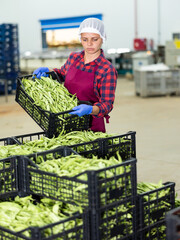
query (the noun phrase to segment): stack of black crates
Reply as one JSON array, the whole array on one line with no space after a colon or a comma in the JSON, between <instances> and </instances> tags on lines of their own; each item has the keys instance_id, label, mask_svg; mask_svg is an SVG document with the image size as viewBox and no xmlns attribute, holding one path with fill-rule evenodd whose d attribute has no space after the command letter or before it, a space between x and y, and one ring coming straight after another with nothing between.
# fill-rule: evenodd
<instances>
[{"instance_id":1,"label":"stack of black crates","mask_svg":"<svg viewBox=\"0 0 180 240\"><path fill-rule=\"evenodd\" d=\"M19 61L19 50L18 29L18 25L16 24L1 24L0 27L0 94L4 94L6 90L6 86L7 88L7 92L11 93L12 91L16 89L16 79L20 70Z\"/></svg>"},{"instance_id":2,"label":"stack of black crates","mask_svg":"<svg viewBox=\"0 0 180 240\"><path fill-rule=\"evenodd\" d=\"M75 204L81 204L83 211L83 215L79 216L83 221L83 225L77 228L77 226L71 229L64 229L64 232L54 236L53 225L48 225L44 229L48 228L52 229L50 238L44 238L42 228L30 228L31 236L30 240L60 239L105 240L115 239L126 240L154 240L165 239L166 233L165 215L169 211L174 208L175 198L175 183L169 182L163 184L163 187L137 195L136 144L135 132L128 132L128 133L69 146L62 146L58 148L25 156L14 156L0 160L1 167L0 172L0 199L6 199L10 197L31 195L39 197L48 197L60 201ZM41 171L35 166L39 159L46 161L52 158L57 158L69 155L73 153L89 157L96 155L100 158L108 158L115 155L118 150L124 161L105 169L85 171L74 177L60 177L55 174ZM45 132L35 133L0 139L0 145L21 144L27 141L37 140L47 135ZM11 239L16 239L15 237L19 237L18 239L26 239L22 234L16 233L12 233ZM0 236L7 236L9 232L0 226ZM112 176L108 175L108 170L111 170ZM75 217L71 221L79 221ZM63 222L57 224L66 224ZM91 145L91 150L88 149Z\"/></svg>"}]
</instances>

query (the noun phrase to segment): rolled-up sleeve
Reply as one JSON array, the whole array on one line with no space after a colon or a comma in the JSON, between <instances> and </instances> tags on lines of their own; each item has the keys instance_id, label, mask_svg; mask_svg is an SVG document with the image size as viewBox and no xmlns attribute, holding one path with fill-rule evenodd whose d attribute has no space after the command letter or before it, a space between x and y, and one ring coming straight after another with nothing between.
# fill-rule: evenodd
<instances>
[{"instance_id":1,"label":"rolled-up sleeve","mask_svg":"<svg viewBox=\"0 0 180 240\"><path fill-rule=\"evenodd\" d=\"M96 102L94 105L98 106L100 110L98 115L95 116L98 117L102 117L108 115L111 110L113 109L113 105L115 97L115 93L117 82L117 72L114 67L110 67L99 79L99 75L97 78L97 83L95 89L96 95L98 95L99 101L100 102Z\"/></svg>"}]
</instances>

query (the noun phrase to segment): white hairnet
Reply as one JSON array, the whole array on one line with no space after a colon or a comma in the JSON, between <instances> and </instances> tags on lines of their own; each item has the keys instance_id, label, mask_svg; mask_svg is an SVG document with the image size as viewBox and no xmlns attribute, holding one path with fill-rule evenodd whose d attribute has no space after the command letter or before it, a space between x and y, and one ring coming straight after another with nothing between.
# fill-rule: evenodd
<instances>
[{"instance_id":1,"label":"white hairnet","mask_svg":"<svg viewBox=\"0 0 180 240\"><path fill-rule=\"evenodd\" d=\"M81 33L95 33L99 34L102 39L103 39L103 43L105 42L106 38L106 36L104 28L104 23L100 20L96 18L89 18L85 19L80 25L79 30L79 37L81 40Z\"/></svg>"}]
</instances>

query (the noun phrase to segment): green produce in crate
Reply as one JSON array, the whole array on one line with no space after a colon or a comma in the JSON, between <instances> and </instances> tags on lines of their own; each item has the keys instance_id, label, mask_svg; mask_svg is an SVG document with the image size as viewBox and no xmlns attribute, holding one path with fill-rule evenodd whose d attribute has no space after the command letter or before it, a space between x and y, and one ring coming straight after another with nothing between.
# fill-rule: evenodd
<instances>
[{"instance_id":1,"label":"green produce in crate","mask_svg":"<svg viewBox=\"0 0 180 240\"><path fill-rule=\"evenodd\" d=\"M155 184L156 183L149 183L141 182L137 183L137 193L139 194L144 193L164 187L164 185L163 185L161 180L160 179L159 183ZM158 194L157 196L157 192L152 193L148 195L144 195L143 197L145 201L152 201L157 199L158 196L159 200L161 198L164 196L165 196L169 193L170 189L168 187L167 189L163 189L159 191L158 190ZM167 203L165 204L169 205L169 203Z\"/></svg>"},{"instance_id":2,"label":"green produce in crate","mask_svg":"<svg viewBox=\"0 0 180 240\"><path fill-rule=\"evenodd\" d=\"M142 209L144 217L143 215L144 226L150 226L162 220L165 220L165 214L172 208L172 204L170 200L171 188L169 187L165 188L165 185L161 183L163 181L159 181L156 185L156 183L149 183L141 182L137 183L137 193L141 195L142 193L143 203L142 202L143 206L142 205L143 211ZM161 224L156 227L151 227L146 236L149 237L156 236L157 233L163 237L161 239L165 239L166 235L165 234L166 230L166 226ZM160 239L155 238L153 238L158 240ZM154 192L152 191L155 190Z\"/></svg>"},{"instance_id":3,"label":"green produce in crate","mask_svg":"<svg viewBox=\"0 0 180 240\"><path fill-rule=\"evenodd\" d=\"M99 159L95 156L90 159L77 155L72 155L55 159L53 157L51 154L48 154L48 161L46 156L46 161L44 161L42 156L36 156L35 162L39 168L42 172L33 171L33 167L30 166L28 167L30 176L30 189L35 193L41 193L42 189L46 196L58 198L59 199L66 198L66 195L73 193L73 198L72 200L78 204L78 200L81 203L87 202L89 197L88 194L88 171L94 170L98 170L97 176L99 185L98 188L99 196L101 204L103 205L107 202L109 203L114 201L116 198L111 197L111 192L117 190L122 191L119 197L121 200L132 194L132 186L131 181L132 181L130 172L132 171L132 164L122 164L122 160L118 152L117 154L118 161L115 157L112 157L108 160L103 159ZM44 172L46 172L56 174L53 176L47 174L43 175ZM57 177L67 177L67 180ZM37 183L36 179L39 179ZM74 185L73 180L75 180ZM44 176L43 178L40 176Z\"/></svg>"},{"instance_id":4,"label":"green produce in crate","mask_svg":"<svg viewBox=\"0 0 180 240\"><path fill-rule=\"evenodd\" d=\"M132 205L131 202L127 202L118 205L112 208L108 209L101 213L101 220L100 229L101 239L106 240L106 239L110 239L114 240L122 238L131 234L133 234L133 208L136 207ZM112 232L114 228L120 228L119 234L117 233L113 238L112 236Z\"/></svg>"},{"instance_id":5,"label":"green produce in crate","mask_svg":"<svg viewBox=\"0 0 180 240\"><path fill-rule=\"evenodd\" d=\"M59 176L65 176L72 177L77 175L88 170L98 170L104 168L110 167L114 165L121 164L122 160L119 155L119 160L118 160L114 157L112 157L108 160L101 159L97 159L94 155L94 158L88 159L90 158L85 158L81 156L77 155L71 155L69 156L63 157L56 159L51 159L46 161L40 160L41 162L38 166L40 170L49 172L57 174ZM106 172L107 176L107 178L109 178L113 176L113 172L110 170ZM83 180L87 181L87 175L80 175L79 178ZM123 168L119 168L117 174L118 175L123 174ZM39 155L38 158L40 157Z\"/></svg>"},{"instance_id":6,"label":"green produce in crate","mask_svg":"<svg viewBox=\"0 0 180 240\"><path fill-rule=\"evenodd\" d=\"M57 113L62 112L69 110L78 105L78 100L76 96L69 93L69 92L63 85L56 81L51 79L50 77L42 77L41 79L37 79L37 77L34 81L24 78L22 80L25 90L30 97L34 100L34 104L35 104L40 107L44 110L49 111L53 113Z\"/></svg>"},{"instance_id":7,"label":"green produce in crate","mask_svg":"<svg viewBox=\"0 0 180 240\"><path fill-rule=\"evenodd\" d=\"M17 162L16 161L16 157L8 159L4 160L0 160L0 194L3 194L7 192L8 191L16 191L17 182L16 173Z\"/></svg>"},{"instance_id":8,"label":"green produce in crate","mask_svg":"<svg viewBox=\"0 0 180 240\"><path fill-rule=\"evenodd\" d=\"M61 146L69 146L87 142L90 142L100 138L106 138L111 137L114 135L100 132L86 131L74 131L64 135L60 135L56 138L52 138L50 139L46 137L37 140L24 142L22 145L16 145L18 144L10 145L0 146L0 159L6 158L10 156L19 155L27 155L33 153L49 150ZM122 151L125 150L125 144L128 143L130 144L131 140L129 139L121 138L121 142L124 143L124 150L123 147L122 145ZM91 143L85 146L87 151L93 149L94 145ZM113 144L115 145L119 145L119 140L120 139L117 138L113 139ZM80 152L84 150L84 146L78 146L76 150ZM112 145L112 140L110 139L108 140L110 145L111 143ZM129 151L131 150L130 148Z\"/></svg>"},{"instance_id":9,"label":"green produce in crate","mask_svg":"<svg viewBox=\"0 0 180 240\"><path fill-rule=\"evenodd\" d=\"M39 202L36 201L30 196L20 198L19 196L16 196L14 200L0 202L0 226L4 227L13 231L16 232L22 231L22 234L31 239L31 237L29 229L25 230L26 228L33 227L38 227L47 226L48 224L52 224L68 218L69 217L82 211L80 207L73 205L64 203L50 199L46 198L42 198ZM53 229L53 235L60 233L64 231L64 229L69 230L76 226L80 226L84 223L80 217L76 223L71 220L64 223L55 225L51 228L47 228L43 231L44 237L50 237L52 233L52 229ZM72 237L69 233L67 237ZM62 238L57 238L60 239Z\"/></svg>"}]
</instances>

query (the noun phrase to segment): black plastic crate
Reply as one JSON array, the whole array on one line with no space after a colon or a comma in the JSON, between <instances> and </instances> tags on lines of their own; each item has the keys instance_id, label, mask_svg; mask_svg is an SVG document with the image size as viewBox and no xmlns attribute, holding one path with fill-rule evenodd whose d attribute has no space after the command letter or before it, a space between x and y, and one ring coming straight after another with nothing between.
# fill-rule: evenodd
<instances>
[{"instance_id":1,"label":"black plastic crate","mask_svg":"<svg viewBox=\"0 0 180 240\"><path fill-rule=\"evenodd\" d=\"M73 145L67 145L81 155L83 156L90 157L93 155L104 158L108 158L112 156L116 156L116 152L118 151L119 152L122 159L125 160L132 158L136 158L136 141L135 134L137 133L132 131L125 134L113 136L114 137L103 138L97 139L93 141L86 142ZM22 144L28 141L37 140L41 138L42 137L46 136L46 132L36 132L38 133L27 134L15 136L8 138L0 139L0 144L6 142L6 145L18 143L18 144Z\"/></svg>"},{"instance_id":2,"label":"black plastic crate","mask_svg":"<svg viewBox=\"0 0 180 240\"><path fill-rule=\"evenodd\" d=\"M142 231L143 229L161 221L164 221L167 212L174 208L175 204L175 183L173 182L167 182L163 184L164 186L157 189L140 194L138 194L137 199L137 214L138 212L137 220L138 218L137 225L137 229Z\"/></svg>"},{"instance_id":3,"label":"black plastic crate","mask_svg":"<svg viewBox=\"0 0 180 240\"><path fill-rule=\"evenodd\" d=\"M108 206L103 207L95 211L93 215L92 211L91 221L92 239L97 240L107 240L114 239L131 240L135 240L136 238L136 217L135 198L128 198L130 199L126 199L123 201L117 202Z\"/></svg>"},{"instance_id":4,"label":"black plastic crate","mask_svg":"<svg viewBox=\"0 0 180 240\"><path fill-rule=\"evenodd\" d=\"M4 240L42 240L60 239L64 240L68 239L77 240L90 240L89 214L89 211L85 211L82 213L77 212L73 214L73 216L68 217L68 212L67 214L67 218L63 220L51 224L47 224L41 227L37 227L31 226L23 230L16 232L8 229L4 227L0 226L0 238ZM0 200L5 200L14 199L14 197L18 196L20 194L16 193L13 197L8 198L10 199L2 199L0 194ZM39 201L38 196L34 195L33 198L35 202ZM24 195L28 197L28 194Z\"/></svg>"},{"instance_id":5,"label":"black plastic crate","mask_svg":"<svg viewBox=\"0 0 180 240\"><path fill-rule=\"evenodd\" d=\"M25 174L27 185L27 191L31 194L37 194L41 196L47 196L58 200L69 201L80 204L84 207L90 207L90 209L98 209L103 206L106 206L114 202L122 201L127 198L136 196L136 159L131 159L119 164L109 167L98 170L93 170L85 171L78 175L74 177L70 177L66 176L60 177L55 174L43 171L37 169L35 163L43 159L45 161L54 158L59 158L62 156L67 156L73 154L71 153L78 154L71 149L67 147L60 147L55 149L44 152L29 155L28 158L24 156L20 156L24 163ZM108 175L110 172L111 176Z\"/></svg>"},{"instance_id":6,"label":"black plastic crate","mask_svg":"<svg viewBox=\"0 0 180 240\"><path fill-rule=\"evenodd\" d=\"M21 189L20 189L21 187L19 179L19 174L18 161L18 157L14 156L15 157L11 157L1 160L0 161L0 194L1 198L5 198L13 196L17 194Z\"/></svg>"},{"instance_id":7,"label":"black plastic crate","mask_svg":"<svg viewBox=\"0 0 180 240\"><path fill-rule=\"evenodd\" d=\"M86 130L89 128L90 122L90 117L89 115L85 115L81 117L80 117L76 115L71 115L67 116L68 111L63 112L59 113L54 113L41 109L39 106L35 105L33 100L25 91L22 84L21 79L24 78L32 79L32 75L28 75L30 76L18 77L17 80L16 98L15 99L20 105L32 118L47 134L48 137L58 136L63 129L66 133L68 132L82 130Z\"/></svg>"},{"instance_id":8,"label":"black plastic crate","mask_svg":"<svg viewBox=\"0 0 180 240\"><path fill-rule=\"evenodd\" d=\"M166 227L165 220L160 220L162 221L159 221L151 225L146 227L143 229L138 231L137 234L137 240L165 240L166 238ZM173 240L173 238L170 239Z\"/></svg>"},{"instance_id":9,"label":"black plastic crate","mask_svg":"<svg viewBox=\"0 0 180 240\"><path fill-rule=\"evenodd\" d=\"M180 240L180 207L176 207L178 208L175 208L170 211L166 214L166 228L167 240Z\"/></svg>"}]
</instances>

